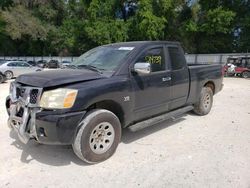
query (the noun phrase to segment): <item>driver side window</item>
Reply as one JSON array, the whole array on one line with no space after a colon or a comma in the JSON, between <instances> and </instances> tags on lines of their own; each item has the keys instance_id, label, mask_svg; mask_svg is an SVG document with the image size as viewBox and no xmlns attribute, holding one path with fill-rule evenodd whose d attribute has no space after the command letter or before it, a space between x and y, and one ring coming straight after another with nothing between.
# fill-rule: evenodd
<instances>
[{"instance_id":1,"label":"driver side window","mask_svg":"<svg viewBox=\"0 0 250 188\"><path fill-rule=\"evenodd\" d=\"M164 52L162 47L158 47L160 48L156 48L150 49L146 51L138 58L136 62L139 63L144 63L146 62L151 64L151 71L153 72L164 71L165 69L165 63L164 56Z\"/></svg>"}]
</instances>

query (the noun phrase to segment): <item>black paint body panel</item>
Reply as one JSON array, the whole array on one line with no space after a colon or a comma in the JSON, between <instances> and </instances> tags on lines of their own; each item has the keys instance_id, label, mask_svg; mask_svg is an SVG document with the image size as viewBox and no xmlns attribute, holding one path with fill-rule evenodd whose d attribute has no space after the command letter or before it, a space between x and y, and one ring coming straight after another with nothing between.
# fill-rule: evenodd
<instances>
[{"instance_id":1,"label":"black paint body panel","mask_svg":"<svg viewBox=\"0 0 250 188\"><path fill-rule=\"evenodd\" d=\"M56 69L58 70L40 71L40 72L24 74L17 77L16 81L23 84L31 86L44 88L49 87L57 86L60 85L71 84L77 82L82 82L88 80L93 80L103 78L103 76L97 73L90 70L82 69L84 70L72 69Z\"/></svg>"},{"instance_id":2,"label":"black paint body panel","mask_svg":"<svg viewBox=\"0 0 250 188\"><path fill-rule=\"evenodd\" d=\"M41 112L36 114L36 120L35 122L36 126L37 138L39 143L48 144L66 144L64 145L72 144L75 133L77 129L77 125L79 124L83 117L86 112L70 113L59 115L52 114L48 111L46 112Z\"/></svg>"}]
</instances>

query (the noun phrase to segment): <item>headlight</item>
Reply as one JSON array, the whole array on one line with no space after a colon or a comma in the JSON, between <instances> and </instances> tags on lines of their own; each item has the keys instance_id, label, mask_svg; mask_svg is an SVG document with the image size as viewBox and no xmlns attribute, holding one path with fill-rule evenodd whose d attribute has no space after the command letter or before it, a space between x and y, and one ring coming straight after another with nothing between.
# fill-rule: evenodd
<instances>
[{"instance_id":1,"label":"headlight","mask_svg":"<svg viewBox=\"0 0 250 188\"><path fill-rule=\"evenodd\" d=\"M43 108L60 109L71 108L74 104L78 91L73 89L68 89L61 88L53 90L44 92L41 98L40 102L40 106Z\"/></svg>"}]
</instances>

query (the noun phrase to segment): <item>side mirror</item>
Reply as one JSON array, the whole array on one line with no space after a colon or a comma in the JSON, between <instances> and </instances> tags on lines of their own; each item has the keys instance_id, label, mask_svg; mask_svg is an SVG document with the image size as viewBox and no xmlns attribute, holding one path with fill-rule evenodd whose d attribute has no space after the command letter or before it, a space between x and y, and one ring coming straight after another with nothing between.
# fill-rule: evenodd
<instances>
[{"instance_id":1,"label":"side mirror","mask_svg":"<svg viewBox=\"0 0 250 188\"><path fill-rule=\"evenodd\" d=\"M135 64L134 67L133 71L139 74L144 75L142 74L147 74L151 73L151 64L146 62L139 62Z\"/></svg>"}]
</instances>

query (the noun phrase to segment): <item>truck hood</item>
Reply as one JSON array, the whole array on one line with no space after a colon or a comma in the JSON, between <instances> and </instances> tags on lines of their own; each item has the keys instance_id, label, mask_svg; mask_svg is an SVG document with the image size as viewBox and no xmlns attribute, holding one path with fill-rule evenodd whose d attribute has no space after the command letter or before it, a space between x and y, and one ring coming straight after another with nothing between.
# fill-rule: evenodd
<instances>
[{"instance_id":1,"label":"truck hood","mask_svg":"<svg viewBox=\"0 0 250 188\"><path fill-rule=\"evenodd\" d=\"M62 70L51 70L38 72L20 75L21 76L17 77L16 81L23 84L31 86L44 88L47 87L51 87L73 83L85 81L95 80L98 79L105 78L104 76L96 72L94 72L90 70L80 69L82 70L72 69L66 69Z\"/></svg>"}]
</instances>

